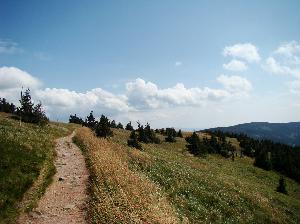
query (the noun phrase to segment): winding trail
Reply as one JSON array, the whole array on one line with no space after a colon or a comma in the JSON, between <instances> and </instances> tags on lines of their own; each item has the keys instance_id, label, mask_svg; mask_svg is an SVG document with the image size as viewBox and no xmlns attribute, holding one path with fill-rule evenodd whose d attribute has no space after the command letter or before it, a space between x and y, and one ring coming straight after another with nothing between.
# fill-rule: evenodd
<instances>
[{"instance_id":1,"label":"winding trail","mask_svg":"<svg viewBox=\"0 0 300 224\"><path fill-rule=\"evenodd\" d=\"M73 132L70 136L59 138L56 145L57 157L55 163L57 171L53 179L53 183L48 187L45 193L40 200L37 207L32 212L23 214L18 218L18 223L23 224L23 223L30 224L61 224L66 223L68 224L73 223L75 224L86 223L86 215L85 211L87 198L88 171L85 164L85 161L80 149L71 141L75 133Z\"/></svg>"}]
</instances>

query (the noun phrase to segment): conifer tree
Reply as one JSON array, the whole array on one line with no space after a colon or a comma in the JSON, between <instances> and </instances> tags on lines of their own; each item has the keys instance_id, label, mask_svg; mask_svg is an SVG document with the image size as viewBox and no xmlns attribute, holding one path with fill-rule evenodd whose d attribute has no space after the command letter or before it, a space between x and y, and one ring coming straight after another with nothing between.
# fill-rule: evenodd
<instances>
[{"instance_id":1,"label":"conifer tree","mask_svg":"<svg viewBox=\"0 0 300 224\"><path fill-rule=\"evenodd\" d=\"M110 123L110 127L113 128L117 128L117 126L115 120L112 120Z\"/></svg>"},{"instance_id":2,"label":"conifer tree","mask_svg":"<svg viewBox=\"0 0 300 224\"><path fill-rule=\"evenodd\" d=\"M28 89L24 92L25 93L21 92L21 96L20 103L21 105L18 109L18 114L24 122L35 123L43 125L47 123L49 120L46 116L46 115L43 109L42 110L42 105L43 104L39 103L36 105L35 106L31 99L30 90Z\"/></svg>"},{"instance_id":3,"label":"conifer tree","mask_svg":"<svg viewBox=\"0 0 300 224\"><path fill-rule=\"evenodd\" d=\"M134 130L133 125L132 127L131 121L127 124L125 129L130 131Z\"/></svg>"},{"instance_id":4,"label":"conifer tree","mask_svg":"<svg viewBox=\"0 0 300 224\"><path fill-rule=\"evenodd\" d=\"M284 193L282 194L287 194L286 185L285 180L283 176L280 176L278 188L277 186L277 192Z\"/></svg>"},{"instance_id":5,"label":"conifer tree","mask_svg":"<svg viewBox=\"0 0 300 224\"><path fill-rule=\"evenodd\" d=\"M142 146L138 141L138 137L134 130L132 130L129 138L127 142L128 146L136 148L142 150Z\"/></svg>"},{"instance_id":6,"label":"conifer tree","mask_svg":"<svg viewBox=\"0 0 300 224\"><path fill-rule=\"evenodd\" d=\"M77 116L76 114L74 115L71 114L69 118L69 123L82 124L84 124L84 122L82 118L78 117Z\"/></svg>"},{"instance_id":7,"label":"conifer tree","mask_svg":"<svg viewBox=\"0 0 300 224\"><path fill-rule=\"evenodd\" d=\"M90 129L94 129L97 124L97 120L96 122L95 118L93 114L93 111L91 111L88 117L87 117L85 122L87 127L92 128Z\"/></svg>"},{"instance_id":8,"label":"conifer tree","mask_svg":"<svg viewBox=\"0 0 300 224\"><path fill-rule=\"evenodd\" d=\"M180 128L177 134L177 137L182 138L183 138L182 132Z\"/></svg>"},{"instance_id":9,"label":"conifer tree","mask_svg":"<svg viewBox=\"0 0 300 224\"><path fill-rule=\"evenodd\" d=\"M102 114L100 120L97 124L95 128L95 132L97 137L104 137L104 138L112 136L113 134L112 130L110 128L110 123L108 118L103 115Z\"/></svg>"},{"instance_id":10,"label":"conifer tree","mask_svg":"<svg viewBox=\"0 0 300 224\"><path fill-rule=\"evenodd\" d=\"M124 129L122 124L119 122L117 126L115 127L119 129Z\"/></svg>"},{"instance_id":11,"label":"conifer tree","mask_svg":"<svg viewBox=\"0 0 300 224\"><path fill-rule=\"evenodd\" d=\"M190 136L185 138L186 140L189 144L187 145L186 146L190 152L191 153L198 156L204 156L207 152L207 151L206 147L202 144L201 143L200 139L196 132L192 132L194 133Z\"/></svg>"},{"instance_id":12,"label":"conifer tree","mask_svg":"<svg viewBox=\"0 0 300 224\"><path fill-rule=\"evenodd\" d=\"M165 139L166 142L172 142L170 143L176 142L176 139L173 134L169 132L167 137Z\"/></svg>"},{"instance_id":13,"label":"conifer tree","mask_svg":"<svg viewBox=\"0 0 300 224\"><path fill-rule=\"evenodd\" d=\"M14 114L16 111L16 106L12 103L6 102L8 101L4 98L0 98L0 112L10 113Z\"/></svg>"}]
</instances>

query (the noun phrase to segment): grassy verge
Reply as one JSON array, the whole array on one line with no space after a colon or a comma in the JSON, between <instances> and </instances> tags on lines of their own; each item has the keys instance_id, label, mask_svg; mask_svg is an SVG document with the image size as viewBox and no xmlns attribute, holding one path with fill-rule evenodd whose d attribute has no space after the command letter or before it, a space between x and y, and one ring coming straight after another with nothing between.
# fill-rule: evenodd
<instances>
[{"instance_id":1,"label":"grassy verge","mask_svg":"<svg viewBox=\"0 0 300 224\"><path fill-rule=\"evenodd\" d=\"M51 123L45 127L41 127L36 125L22 123L21 127L18 121L10 118L8 114L0 113L0 223L14 223L17 216L20 212L29 210L34 207L37 201L43 193L50 182L52 177L55 172L55 168L53 161L55 156L54 143L55 139L69 134L75 126L58 123Z\"/></svg>"},{"instance_id":2,"label":"grassy verge","mask_svg":"<svg viewBox=\"0 0 300 224\"><path fill-rule=\"evenodd\" d=\"M90 130L86 128L82 128L77 131L74 141L83 151L86 158L91 177L90 189L91 199L88 212L91 223L178 223L177 215L168 201L159 188L144 175L134 170L130 170L128 164L129 160L133 160L146 166L150 166L152 162L151 158L139 151L131 149L131 153L127 153L127 148L119 144L113 143L105 139L97 138L92 134Z\"/></svg>"}]
</instances>

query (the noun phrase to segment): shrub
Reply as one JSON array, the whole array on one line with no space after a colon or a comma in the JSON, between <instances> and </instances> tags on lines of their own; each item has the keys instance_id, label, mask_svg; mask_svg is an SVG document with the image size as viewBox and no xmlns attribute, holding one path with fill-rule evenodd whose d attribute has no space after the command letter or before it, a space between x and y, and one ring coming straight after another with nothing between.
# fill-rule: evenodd
<instances>
[{"instance_id":1,"label":"shrub","mask_svg":"<svg viewBox=\"0 0 300 224\"><path fill-rule=\"evenodd\" d=\"M0 98L0 112L11 113L12 113L12 114L16 112L16 106L12 103L6 102L8 101L4 98Z\"/></svg>"},{"instance_id":2,"label":"shrub","mask_svg":"<svg viewBox=\"0 0 300 224\"><path fill-rule=\"evenodd\" d=\"M133 125L132 127L131 121L127 124L125 129L130 131L134 130Z\"/></svg>"},{"instance_id":3,"label":"shrub","mask_svg":"<svg viewBox=\"0 0 300 224\"><path fill-rule=\"evenodd\" d=\"M112 120L110 123L110 127L113 128L117 128L117 126L115 120Z\"/></svg>"},{"instance_id":4,"label":"shrub","mask_svg":"<svg viewBox=\"0 0 300 224\"><path fill-rule=\"evenodd\" d=\"M119 122L117 126L115 127L119 129L124 129L122 124Z\"/></svg>"},{"instance_id":5,"label":"shrub","mask_svg":"<svg viewBox=\"0 0 300 224\"><path fill-rule=\"evenodd\" d=\"M69 123L82 124L83 126L84 122L83 119L79 117L78 118L76 114L74 115L71 114L69 118Z\"/></svg>"},{"instance_id":6,"label":"shrub","mask_svg":"<svg viewBox=\"0 0 300 224\"><path fill-rule=\"evenodd\" d=\"M97 137L103 137L105 138L113 135L113 133L110 128L110 123L108 118L103 115L102 114L99 122L99 124L98 122L95 128L95 132Z\"/></svg>"},{"instance_id":7,"label":"shrub","mask_svg":"<svg viewBox=\"0 0 300 224\"><path fill-rule=\"evenodd\" d=\"M167 137L165 139L166 142L172 142L170 143L176 142L176 139L170 132Z\"/></svg>"},{"instance_id":8,"label":"shrub","mask_svg":"<svg viewBox=\"0 0 300 224\"><path fill-rule=\"evenodd\" d=\"M142 145L138 142L138 137L134 130L131 132L131 133L129 138L127 142L128 146L136 148L141 150L142 149Z\"/></svg>"},{"instance_id":9,"label":"shrub","mask_svg":"<svg viewBox=\"0 0 300 224\"><path fill-rule=\"evenodd\" d=\"M183 138L183 136L180 128L177 134L177 137Z\"/></svg>"},{"instance_id":10,"label":"shrub","mask_svg":"<svg viewBox=\"0 0 300 224\"><path fill-rule=\"evenodd\" d=\"M156 136L155 132L151 129L149 122L145 127L138 122L138 127L137 132L138 130L138 141L143 142L147 144L148 143L153 143L158 144L160 143L160 139Z\"/></svg>"},{"instance_id":11,"label":"shrub","mask_svg":"<svg viewBox=\"0 0 300 224\"><path fill-rule=\"evenodd\" d=\"M277 186L277 192L284 193L282 194L287 194L286 185L285 180L283 176L280 176L278 188Z\"/></svg>"},{"instance_id":12,"label":"shrub","mask_svg":"<svg viewBox=\"0 0 300 224\"><path fill-rule=\"evenodd\" d=\"M96 122L95 118L93 114L93 112L92 110L85 120L85 126L90 127L88 128L94 129L96 127L97 123L97 120Z\"/></svg>"},{"instance_id":13,"label":"shrub","mask_svg":"<svg viewBox=\"0 0 300 224\"><path fill-rule=\"evenodd\" d=\"M207 153L207 149L205 145L201 143L200 139L196 132L192 132L194 133L190 136L185 138L185 139L189 144L185 146L188 148L189 152L197 156L203 156Z\"/></svg>"}]
</instances>

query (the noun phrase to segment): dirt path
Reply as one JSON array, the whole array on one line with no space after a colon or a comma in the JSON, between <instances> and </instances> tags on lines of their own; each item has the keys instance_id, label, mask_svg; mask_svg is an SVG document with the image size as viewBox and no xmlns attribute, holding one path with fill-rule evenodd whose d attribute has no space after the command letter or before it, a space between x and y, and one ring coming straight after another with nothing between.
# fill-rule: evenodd
<instances>
[{"instance_id":1,"label":"dirt path","mask_svg":"<svg viewBox=\"0 0 300 224\"><path fill-rule=\"evenodd\" d=\"M49 224L68 223L66 224L75 223L85 223L85 203L87 199L87 191L88 171L87 171L84 158L80 150L72 141L73 133L72 135L58 139L56 147L57 153L55 164L57 171L53 179L53 183L48 188L43 196L38 203L38 207L31 212L20 216L17 223L33 223L31 224L40 223Z\"/></svg>"}]
</instances>

